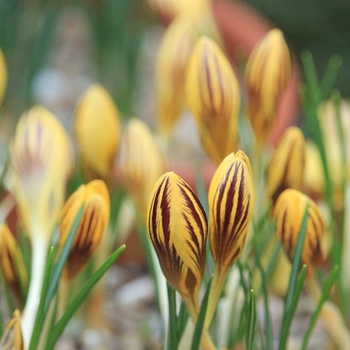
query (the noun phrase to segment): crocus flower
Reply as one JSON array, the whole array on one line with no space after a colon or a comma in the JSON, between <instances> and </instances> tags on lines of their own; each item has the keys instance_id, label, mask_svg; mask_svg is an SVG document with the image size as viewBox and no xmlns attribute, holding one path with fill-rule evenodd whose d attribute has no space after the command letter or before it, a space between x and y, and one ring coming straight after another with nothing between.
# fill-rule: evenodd
<instances>
[{"instance_id":1,"label":"crocus flower","mask_svg":"<svg viewBox=\"0 0 350 350\"><path fill-rule=\"evenodd\" d=\"M6 88L7 84L7 71L5 58L1 49L0 47L0 105L2 103Z\"/></svg>"},{"instance_id":2,"label":"crocus flower","mask_svg":"<svg viewBox=\"0 0 350 350\"><path fill-rule=\"evenodd\" d=\"M275 203L280 193L289 188L300 190L302 185L302 181L304 176L305 158L306 149L305 146L305 140L303 134L299 128L295 127L290 127L285 132L280 139L268 164L267 171L267 197Z\"/></svg>"},{"instance_id":3,"label":"crocus flower","mask_svg":"<svg viewBox=\"0 0 350 350\"><path fill-rule=\"evenodd\" d=\"M106 230L108 224L110 212L110 202L108 190L106 184L101 180L94 180L86 185L82 185L73 193L65 204L61 214L59 246L63 246L67 238L76 217L80 209L84 205L83 213L73 241L65 269L65 275L69 280L78 274L87 263L98 247Z\"/></svg>"},{"instance_id":4,"label":"crocus flower","mask_svg":"<svg viewBox=\"0 0 350 350\"><path fill-rule=\"evenodd\" d=\"M198 293L204 272L207 231L207 220L205 212L197 197L187 183L180 177L172 172L167 172L158 179L151 194L148 207L147 223L149 235L159 261L162 270L169 284L180 293L188 307L192 317L196 319L198 310Z\"/></svg>"},{"instance_id":5,"label":"crocus flower","mask_svg":"<svg viewBox=\"0 0 350 350\"><path fill-rule=\"evenodd\" d=\"M22 336L21 323L21 316L19 310L16 309L13 314L12 318L10 320L7 324L1 339L0 342L0 349L7 350L24 350L24 344Z\"/></svg>"},{"instance_id":6,"label":"crocus flower","mask_svg":"<svg viewBox=\"0 0 350 350\"><path fill-rule=\"evenodd\" d=\"M166 170L166 157L160 145L150 129L141 119L135 118L131 118L128 122L123 132L121 141L120 154L120 168L124 183L129 193L135 202L140 215L144 218L146 217L147 207L149 197L155 182Z\"/></svg>"},{"instance_id":7,"label":"crocus flower","mask_svg":"<svg viewBox=\"0 0 350 350\"><path fill-rule=\"evenodd\" d=\"M18 299L22 302L24 301L22 292L27 292L20 288L27 288L28 284L28 274L25 265L23 256L21 251L14 237L9 228L4 224L0 224L0 268L5 281L10 289Z\"/></svg>"},{"instance_id":8,"label":"crocus flower","mask_svg":"<svg viewBox=\"0 0 350 350\"><path fill-rule=\"evenodd\" d=\"M282 242L287 254L292 260L305 211L307 210L307 223L305 239L301 259L302 264L306 264L310 275L314 270L314 266L323 261L321 246L321 240L325 230L325 223L321 212L317 205L307 196L295 189L286 189L278 198L274 210L274 216L276 219L276 235Z\"/></svg>"},{"instance_id":9,"label":"crocus flower","mask_svg":"<svg viewBox=\"0 0 350 350\"><path fill-rule=\"evenodd\" d=\"M196 40L199 35L199 29L195 19L191 16L178 16L167 29L162 39L157 56L156 65L155 85L156 89L156 102L157 128L159 133L165 138L169 137L173 127L180 116L183 109L185 97L184 92L185 75L188 59L193 49Z\"/></svg>"},{"instance_id":10,"label":"crocus flower","mask_svg":"<svg viewBox=\"0 0 350 350\"><path fill-rule=\"evenodd\" d=\"M289 50L282 33L279 29L272 29L266 35L256 46L250 55L246 68L245 77L248 90L248 101L247 114L257 139L260 143L265 141L268 136L276 118L276 112L280 97L289 82L291 78L291 58Z\"/></svg>"},{"instance_id":11,"label":"crocus flower","mask_svg":"<svg viewBox=\"0 0 350 350\"><path fill-rule=\"evenodd\" d=\"M238 115L240 103L240 92L238 82L233 70L228 60L218 45L211 39L203 35L199 40L194 49L188 62L186 84L186 101L188 106L196 121L200 137L203 147L211 159L218 165L227 155L235 150L237 146L237 131Z\"/></svg>"},{"instance_id":12,"label":"crocus flower","mask_svg":"<svg viewBox=\"0 0 350 350\"><path fill-rule=\"evenodd\" d=\"M100 178L107 182L111 181L114 160L118 147L120 135L120 116L117 108L108 92L100 84L94 84L84 93L78 102L75 113L74 131L79 151L82 161L82 165L86 175L89 180Z\"/></svg>"}]
</instances>

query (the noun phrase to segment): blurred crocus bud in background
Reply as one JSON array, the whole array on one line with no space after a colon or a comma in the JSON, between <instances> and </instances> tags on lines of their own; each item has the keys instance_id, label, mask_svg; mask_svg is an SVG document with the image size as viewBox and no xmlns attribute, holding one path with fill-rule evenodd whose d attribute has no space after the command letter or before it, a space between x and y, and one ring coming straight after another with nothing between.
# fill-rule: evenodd
<instances>
[{"instance_id":1,"label":"blurred crocus bud in background","mask_svg":"<svg viewBox=\"0 0 350 350\"><path fill-rule=\"evenodd\" d=\"M198 26L194 17L187 15L183 15L176 18L166 30L162 39L156 59L155 85L156 93L156 113L157 119L156 124L158 133L166 139L170 136L174 125L180 116L184 105L185 100L184 91L185 75L188 59L192 51L199 33Z\"/></svg>"},{"instance_id":2,"label":"blurred crocus bud in background","mask_svg":"<svg viewBox=\"0 0 350 350\"><path fill-rule=\"evenodd\" d=\"M215 173L211 182L208 193L209 215L209 236L210 246L215 266L218 271L227 271L239 257L243 250L245 240L249 224L253 213L254 205L254 190L251 166L248 158L242 150L237 152L229 154L221 163Z\"/></svg>"},{"instance_id":3,"label":"blurred crocus bud in background","mask_svg":"<svg viewBox=\"0 0 350 350\"><path fill-rule=\"evenodd\" d=\"M14 294L19 301L24 305L24 298L27 291L28 283L28 274L25 265L23 256L21 251L14 237L9 228L4 224L0 224L0 268L5 281L7 285Z\"/></svg>"},{"instance_id":4,"label":"blurred crocus bud in background","mask_svg":"<svg viewBox=\"0 0 350 350\"><path fill-rule=\"evenodd\" d=\"M188 62L186 82L186 102L196 121L202 145L204 149L214 163L219 164L226 156L237 148L237 139L238 117L240 102L240 93L238 81L232 68L229 62L220 48L213 40L203 35L199 40L194 49Z\"/></svg>"},{"instance_id":5,"label":"blurred crocus bud in background","mask_svg":"<svg viewBox=\"0 0 350 350\"><path fill-rule=\"evenodd\" d=\"M190 314L192 318L196 319L198 311L198 293L205 267L207 228L207 220L205 212L197 197L192 190L184 180L173 172L168 172L159 178L155 185L149 200L147 219L148 232L159 261L162 270L169 284L180 293L189 309Z\"/></svg>"},{"instance_id":6,"label":"blurred crocus bud in background","mask_svg":"<svg viewBox=\"0 0 350 350\"><path fill-rule=\"evenodd\" d=\"M277 144L273 154L269 161L267 169L267 189L266 187L267 198L272 200L275 203L279 195L287 188L293 188L299 190L301 189L304 174L305 162L305 140L302 131L297 127L289 127L281 137Z\"/></svg>"},{"instance_id":7,"label":"blurred crocus bud in background","mask_svg":"<svg viewBox=\"0 0 350 350\"><path fill-rule=\"evenodd\" d=\"M77 275L86 265L98 247L101 242L103 235L106 230L108 224L110 213L110 202L109 193L106 184L101 180L94 180L85 185L80 186L70 197L65 204L61 214L59 246L62 247L67 239L69 233L80 209L84 206L82 216L73 241L65 269L65 276L70 279Z\"/></svg>"},{"instance_id":8,"label":"blurred crocus bud in background","mask_svg":"<svg viewBox=\"0 0 350 350\"><path fill-rule=\"evenodd\" d=\"M307 209L307 222L305 239L301 259L301 263L307 265L308 274L312 275L315 266L324 261L321 249L321 240L325 230L325 222L322 214L319 208L310 198L299 191L294 189L286 189L278 198L274 210L274 216L276 219L276 234L278 238L283 244L285 250L289 258L292 259L294 254L304 215Z\"/></svg>"},{"instance_id":9,"label":"blurred crocus bud in background","mask_svg":"<svg viewBox=\"0 0 350 350\"><path fill-rule=\"evenodd\" d=\"M272 128L276 120L276 115L279 102L281 96L291 79L291 56L287 45L284 39L283 34L279 29L271 29L265 36L255 47L249 57L246 68L245 77L248 95L248 99L247 114L259 143L265 142L268 138Z\"/></svg>"},{"instance_id":10,"label":"blurred crocus bud in background","mask_svg":"<svg viewBox=\"0 0 350 350\"><path fill-rule=\"evenodd\" d=\"M118 149L121 128L119 112L112 98L106 90L100 84L92 84L81 97L77 104L75 112L74 131L78 149L81 159L83 169L88 180L99 178L109 183L112 180L114 159Z\"/></svg>"},{"instance_id":11,"label":"blurred crocus bud in background","mask_svg":"<svg viewBox=\"0 0 350 350\"><path fill-rule=\"evenodd\" d=\"M141 119L135 118L130 118L124 130L122 135L119 159L122 180L128 192L134 200L140 215L144 219L146 216L148 200L154 184L166 170L167 165L166 156L159 143L148 126Z\"/></svg>"},{"instance_id":12,"label":"blurred crocus bud in background","mask_svg":"<svg viewBox=\"0 0 350 350\"><path fill-rule=\"evenodd\" d=\"M7 350L23 350L25 349L23 340L22 336L21 323L21 318L20 311L16 309L13 314L12 318L10 320L7 324L1 339L0 342L0 349Z\"/></svg>"},{"instance_id":13,"label":"blurred crocus bud in background","mask_svg":"<svg viewBox=\"0 0 350 350\"><path fill-rule=\"evenodd\" d=\"M7 83L7 70L5 58L1 49L0 47L0 106L2 102L5 94Z\"/></svg>"}]
</instances>

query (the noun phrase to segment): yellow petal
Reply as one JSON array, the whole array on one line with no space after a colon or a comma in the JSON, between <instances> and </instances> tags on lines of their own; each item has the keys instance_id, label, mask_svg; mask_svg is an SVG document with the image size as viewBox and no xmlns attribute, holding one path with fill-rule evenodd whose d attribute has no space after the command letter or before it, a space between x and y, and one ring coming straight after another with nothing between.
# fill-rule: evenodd
<instances>
[{"instance_id":1,"label":"yellow petal","mask_svg":"<svg viewBox=\"0 0 350 350\"><path fill-rule=\"evenodd\" d=\"M94 84L84 93L78 102L75 113L74 131L79 151L83 162L89 169L95 173L94 178L100 178L106 181L110 179L112 174L114 160L118 147L120 135L120 118L118 110L111 97L105 89L100 84Z\"/></svg>"},{"instance_id":2,"label":"yellow petal","mask_svg":"<svg viewBox=\"0 0 350 350\"><path fill-rule=\"evenodd\" d=\"M24 345L22 336L21 325L21 318L19 310L15 310L12 317L6 326L0 342L0 349L5 350L22 350L24 349Z\"/></svg>"},{"instance_id":3,"label":"yellow petal","mask_svg":"<svg viewBox=\"0 0 350 350\"><path fill-rule=\"evenodd\" d=\"M199 40L192 53L187 67L186 90L186 101L188 106L196 121L199 133L203 147L211 159L217 164L221 162L225 156L234 151L237 146L237 131L238 115L240 103L240 92L238 82L233 70L229 62L217 44L210 38L203 36Z\"/></svg>"},{"instance_id":4,"label":"yellow petal","mask_svg":"<svg viewBox=\"0 0 350 350\"><path fill-rule=\"evenodd\" d=\"M275 121L277 106L281 95L289 82L291 78L291 59L289 50L282 33L279 29L272 29L266 35L256 46L252 52L247 63L245 78L248 90L248 101L247 114L254 130L256 136L259 141L265 141Z\"/></svg>"},{"instance_id":5,"label":"yellow petal","mask_svg":"<svg viewBox=\"0 0 350 350\"><path fill-rule=\"evenodd\" d=\"M148 231L153 245L159 260L163 272L169 283L182 295L191 295L198 292L204 271L205 263L205 246L207 234L207 220L204 210L199 201L189 186L177 175L172 172L168 172L161 177L156 183L150 198L148 210Z\"/></svg>"},{"instance_id":6,"label":"yellow petal","mask_svg":"<svg viewBox=\"0 0 350 350\"><path fill-rule=\"evenodd\" d=\"M267 197L275 202L281 192L288 188L293 188L299 190L301 189L302 182L304 174L305 160L305 140L303 134L299 128L295 127L290 127L285 132L280 139L272 156L268 164L267 171Z\"/></svg>"},{"instance_id":7,"label":"yellow petal","mask_svg":"<svg viewBox=\"0 0 350 350\"><path fill-rule=\"evenodd\" d=\"M7 83L7 71L5 58L1 49L0 47L0 106L2 102L5 94Z\"/></svg>"},{"instance_id":8,"label":"yellow petal","mask_svg":"<svg viewBox=\"0 0 350 350\"><path fill-rule=\"evenodd\" d=\"M254 203L254 191L251 167L248 157L240 150L236 153L232 153L225 158L220 165L214 175L210 185L208 194L209 214L209 233L210 247L215 264L218 268L227 269L238 259L243 249L248 226L253 213Z\"/></svg>"}]
</instances>

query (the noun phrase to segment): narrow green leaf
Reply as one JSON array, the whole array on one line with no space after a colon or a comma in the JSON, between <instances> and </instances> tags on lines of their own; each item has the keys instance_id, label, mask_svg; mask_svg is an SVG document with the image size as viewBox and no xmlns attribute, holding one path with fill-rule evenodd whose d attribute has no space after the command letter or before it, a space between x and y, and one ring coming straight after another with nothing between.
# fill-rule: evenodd
<instances>
[{"instance_id":1,"label":"narrow green leaf","mask_svg":"<svg viewBox=\"0 0 350 350\"><path fill-rule=\"evenodd\" d=\"M49 285L49 281L51 274L52 269L54 260L54 247L51 247L49 253L45 270L43 285L36 317L33 330L29 347L29 350L35 350L37 349L46 315L44 308L46 296L48 289Z\"/></svg>"},{"instance_id":2,"label":"narrow green leaf","mask_svg":"<svg viewBox=\"0 0 350 350\"><path fill-rule=\"evenodd\" d=\"M213 279L210 279L206 288L206 291L203 299L201 305L200 310L196 324L192 340L191 349L192 350L198 350L200 346L200 344L205 318L206 313L208 304L210 291L212 280Z\"/></svg>"},{"instance_id":3,"label":"narrow green leaf","mask_svg":"<svg viewBox=\"0 0 350 350\"><path fill-rule=\"evenodd\" d=\"M169 308L168 336L167 349L170 350L177 350L178 340L179 339L177 333L177 325L176 304L176 293L174 289L167 283L168 304Z\"/></svg>"},{"instance_id":4,"label":"narrow green leaf","mask_svg":"<svg viewBox=\"0 0 350 350\"><path fill-rule=\"evenodd\" d=\"M312 333L316 324L316 322L322 309L322 307L324 303L328 298L332 287L339 272L339 265L335 265L337 266L334 266L327 280L323 286L322 290L322 294L317 306L311 318L306 332L304 337L301 349L306 350Z\"/></svg>"},{"instance_id":5,"label":"narrow green leaf","mask_svg":"<svg viewBox=\"0 0 350 350\"><path fill-rule=\"evenodd\" d=\"M341 67L342 63L342 59L340 56L336 55L329 60L328 65L324 74L321 81L320 86L322 97L322 99L327 99L333 87L338 76L339 70Z\"/></svg>"},{"instance_id":6,"label":"narrow green leaf","mask_svg":"<svg viewBox=\"0 0 350 350\"><path fill-rule=\"evenodd\" d=\"M125 245L123 245L115 251L105 262L90 278L81 290L68 306L65 313L62 317L56 324L51 331L48 337L47 345L45 349L47 350L51 350L63 332L68 322L87 297L91 290L95 285L99 281L109 268L113 265L125 248Z\"/></svg>"},{"instance_id":7,"label":"narrow green leaf","mask_svg":"<svg viewBox=\"0 0 350 350\"><path fill-rule=\"evenodd\" d=\"M248 320L246 336L246 342L247 350L251 350L253 349L254 339L255 330L256 316L256 311L255 294L253 289L250 289L250 292L248 300Z\"/></svg>"},{"instance_id":8,"label":"narrow green leaf","mask_svg":"<svg viewBox=\"0 0 350 350\"><path fill-rule=\"evenodd\" d=\"M189 318L189 314L187 310L186 306L184 302L181 302L179 313L179 314L177 318L177 329L178 339L181 339L182 336L187 324Z\"/></svg>"},{"instance_id":9,"label":"narrow green leaf","mask_svg":"<svg viewBox=\"0 0 350 350\"><path fill-rule=\"evenodd\" d=\"M47 294L44 307L45 313L46 314L50 305L51 300L57 290L58 282L60 278L67 259L69 255L72 244L82 216L84 208L84 203L79 210L77 215L73 223L62 250L57 262L54 268L52 273L52 277L49 284L49 288Z\"/></svg>"}]
</instances>

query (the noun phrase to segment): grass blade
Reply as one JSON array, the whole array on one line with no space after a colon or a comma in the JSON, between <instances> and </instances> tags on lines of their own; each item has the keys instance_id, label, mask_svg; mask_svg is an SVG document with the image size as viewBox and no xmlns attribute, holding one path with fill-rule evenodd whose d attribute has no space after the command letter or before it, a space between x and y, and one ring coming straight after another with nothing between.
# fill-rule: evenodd
<instances>
[{"instance_id":1,"label":"grass blade","mask_svg":"<svg viewBox=\"0 0 350 350\"><path fill-rule=\"evenodd\" d=\"M187 324L189 318L189 314L187 310L186 306L184 302L181 302L178 318L177 316L177 331L178 339L181 339L182 336Z\"/></svg>"},{"instance_id":2,"label":"grass blade","mask_svg":"<svg viewBox=\"0 0 350 350\"><path fill-rule=\"evenodd\" d=\"M169 311L168 335L167 349L170 350L177 350L178 337L177 332L177 325L176 304L176 293L174 289L167 283L167 288Z\"/></svg>"},{"instance_id":3,"label":"grass blade","mask_svg":"<svg viewBox=\"0 0 350 350\"><path fill-rule=\"evenodd\" d=\"M246 342L247 350L251 350L253 349L254 339L255 330L256 316L256 311L255 294L253 289L250 289L250 291L248 303L248 311L246 339Z\"/></svg>"}]
</instances>

